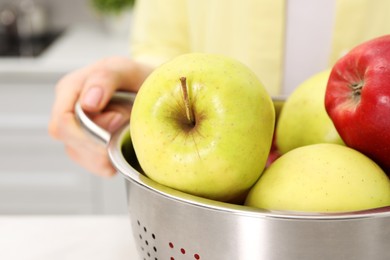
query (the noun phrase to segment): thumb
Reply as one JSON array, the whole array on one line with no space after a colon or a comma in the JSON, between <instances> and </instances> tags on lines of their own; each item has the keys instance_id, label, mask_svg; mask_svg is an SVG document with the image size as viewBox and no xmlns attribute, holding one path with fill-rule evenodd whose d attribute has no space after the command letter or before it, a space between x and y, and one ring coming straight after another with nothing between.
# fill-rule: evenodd
<instances>
[{"instance_id":1,"label":"thumb","mask_svg":"<svg viewBox=\"0 0 390 260\"><path fill-rule=\"evenodd\" d=\"M80 103L83 109L88 112L97 112L101 111L106 107L114 92L119 86L118 77L113 72L105 71L100 71L92 74L87 78L84 84L84 87L80 96Z\"/></svg>"}]
</instances>

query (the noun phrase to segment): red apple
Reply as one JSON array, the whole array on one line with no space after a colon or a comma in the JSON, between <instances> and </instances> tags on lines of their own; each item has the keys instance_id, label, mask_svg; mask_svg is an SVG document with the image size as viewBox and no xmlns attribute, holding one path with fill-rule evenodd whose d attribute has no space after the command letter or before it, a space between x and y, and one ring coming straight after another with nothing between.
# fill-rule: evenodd
<instances>
[{"instance_id":1,"label":"red apple","mask_svg":"<svg viewBox=\"0 0 390 260\"><path fill-rule=\"evenodd\" d=\"M276 144L276 136L274 132L272 143L268 157L266 163L266 167L268 167L277 159L281 156L281 153L280 153L278 148Z\"/></svg>"},{"instance_id":2,"label":"red apple","mask_svg":"<svg viewBox=\"0 0 390 260\"><path fill-rule=\"evenodd\" d=\"M328 81L325 98L325 106L328 113L341 137L348 146L357 150L365 154L379 164L389 176L390 172L390 35L386 35L368 41L358 45L337 61L333 67Z\"/></svg>"}]
</instances>

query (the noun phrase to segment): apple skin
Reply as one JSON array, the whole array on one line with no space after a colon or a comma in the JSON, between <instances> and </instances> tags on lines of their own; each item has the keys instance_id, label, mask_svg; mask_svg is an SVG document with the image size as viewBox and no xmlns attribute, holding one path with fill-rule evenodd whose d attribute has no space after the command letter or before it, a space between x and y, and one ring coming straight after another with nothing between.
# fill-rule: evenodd
<instances>
[{"instance_id":1,"label":"apple skin","mask_svg":"<svg viewBox=\"0 0 390 260\"><path fill-rule=\"evenodd\" d=\"M245 205L269 210L324 213L337 212L344 212L376 208L390 205L390 180L381 168L372 160L363 154L353 149L343 145L321 143L300 147L292 150L278 158L263 174L248 194Z\"/></svg>"},{"instance_id":2,"label":"apple skin","mask_svg":"<svg viewBox=\"0 0 390 260\"><path fill-rule=\"evenodd\" d=\"M365 42L357 46L336 62L332 69L327 86L325 100L325 106L328 113L340 135L347 145L365 154L371 158L383 168L387 174L390 174L390 35L386 35Z\"/></svg>"},{"instance_id":3,"label":"apple skin","mask_svg":"<svg viewBox=\"0 0 390 260\"><path fill-rule=\"evenodd\" d=\"M315 74L300 84L287 99L282 109L276 125L276 146L280 154L283 154L295 148L307 145L319 143L329 143L344 144L333 123L325 109L324 101L326 88L330 70L326 70Z\"/></svg>"},{"instance_id":4,"label":"apple skin","mask_svg":"<svg viewBox=\"0 0 390 260\"><path fill-rule=\"evenodd\" d=\"M263 172L271 145L275 120L275 112L271 98L262 84L252 71L238 61L224 56L209 54L192 53L180 56L156 69L145 81L138 92L133 106L130 123L130 130L136 155L145 174L153 180L169 187L195 195L222 201L233 201L243 196L256 181ZM186 78L191 109L195 119L195 125L189 124L185 107L181 82L182 77Z\"/></svg>"}]
</instances>

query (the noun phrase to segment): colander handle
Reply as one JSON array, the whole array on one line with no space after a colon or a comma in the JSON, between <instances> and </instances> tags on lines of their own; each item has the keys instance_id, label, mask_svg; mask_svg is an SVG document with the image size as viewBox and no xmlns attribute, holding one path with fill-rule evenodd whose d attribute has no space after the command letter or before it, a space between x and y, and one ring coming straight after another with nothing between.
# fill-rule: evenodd
<instances>
[{"instance_id":1,"label":"colander handle","mask_svg":"<svg viewBox=\"0 0 390 260\"><path fill-rule=\"evenodd\" d=\"M101 127L99 126L93 121L89 118L83 110L79 102L79 100L75 105L75 114L80 123L81 126L90 134L95 138L104 143L104 144L108 144L111 138L111 134L107 131ZM127 92L115 92L112 97L110 101L110 103L122 102L129 102L133 103L135 99L136 94L135 93Z\"/></svg>"}]
</instances>

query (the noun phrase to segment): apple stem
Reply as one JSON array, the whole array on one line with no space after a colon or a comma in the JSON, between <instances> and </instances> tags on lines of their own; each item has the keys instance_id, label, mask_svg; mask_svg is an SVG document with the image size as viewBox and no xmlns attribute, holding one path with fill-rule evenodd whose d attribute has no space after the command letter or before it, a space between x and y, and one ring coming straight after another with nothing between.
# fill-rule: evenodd
<instances>
[{"instance_id":1,"label":"apple stem","mask_svg":"<svg viewBox=\"0 0 390 260\"><path fill-rule=\"evenodd\" d=\"M362 81L359 82L351 84L351 87L355 96L360 96L362 89L364 85L364 82Z\"/></svg>"},{"instance_id":2,"label":"apple stem","mask_svg":"<svg viewBox=\"0 0 390 260\"><path fill-rule=\"evenodd\" d=\"M195 119L191 104L190 105L190 101L188 93L188 87L186 79L186 77L180 77L181 84L184 102L186 113L187 118L189 122L191 125L195 125Z\"/></svg>"}]
</instances>

